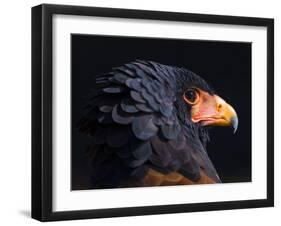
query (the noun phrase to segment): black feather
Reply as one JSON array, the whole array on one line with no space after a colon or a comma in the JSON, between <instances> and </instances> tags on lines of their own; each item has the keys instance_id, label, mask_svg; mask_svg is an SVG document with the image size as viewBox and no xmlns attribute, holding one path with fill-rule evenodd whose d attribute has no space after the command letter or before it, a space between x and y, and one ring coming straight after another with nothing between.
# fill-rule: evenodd
<instances>
[{"instance_id":1,"label":"black feather","mask_svg":"<svg viewBox=\"0 0 281 226\"><path fill-rule=\"evenodd\" d=\"M142 159L146 161L148 158L152 153L152 151L151 146L149 141L145 142L140 142L142 143L138 145L134 144L133 143L133 148L131 145L132 150L133 150L132 152L133 156L137 159Z\"/></svg>"},{"instance_id":2,"label":"black feather","mask_svg":"<svg viewBox=\"0 0 281 226\"><path fill-rule=\"evenodd\" d=\"M134 90L139 91L143 88L141 86L140 79L138 78L136 79L127 79L126 81L126 85L130 88Z\"/></svg>"},{"instance_id":3,"label":"black feather","mask_svg":"<svg viewBox=\"0 0 281 226\"><path fill-rule=\"evenodd\" d=\"M161 141L159 137L158 136L154 136L151 140L151 144L153 148L153 153L150 157L150 161L154 164L159 167L163 167L164 168L168 166L168 165L172 160L172 156L170 148L169 148L165 142Z\"/></svg>"},{"instance_id":4,"label":"black feather","mask_svg":"<svg viewBox=\"0 0 281 226\"><path fill-rule=\"evenodd\" d=\"M106 93L115 93L113 94L117 93L121 93L127 90L123 87L119 87L117 86L115 87L111 87L105 88L102 90Z\"/></svg>"},{"instance_id":5,"label":"black feather","mask_svg":"<svg viewBox=\"0 0 281 226\"><path fill-rule=\"evenodd\" d=\"M127 99L123 99L120 105L123 111L127 112L128 113L135 113L139 111L136 107L135 103L130 99L128 97Z\"/></svg>"},{"instance_id":6,"label":"black feather","mask_svg":"<svg viewBox=\"0 0 281 226\"><path fill-rule=\"evenodd\" d=\"M181 129L179 125L177 124L173 124L169 125L167 124L163 124L161 127L161 131L164 137L167 139L171 140L176 139Z\"/></svg>"},{"instance_id":7,"label":"black feather","mask_svg":"<svg viewBox=\"0 0 281 226\"><path fill-rule=\"evenodd\" d=\"M148 114L147 114L136 117L135 117L132 124L132 129L136 137L140 139L141 140L146 140L155 135L158 130L158 127L155 125L154 124L152 120L152 115Z\"/></svg>"},{"instance_id":8,"label":"black feather","mask_svg":"<svg viewBox=\"0 0 281 226\"><path fill-rule=\"evenodd\" d=\"M146 104L142 104L140 103L135 105L137 109L139 109L141 111L151 113L153 112L153 109L152 109L148 106Z\"/></svg>"},{"instance_id":9,"label":"black feather","mask_svg":"<svg viewBox=\"0 0 281 226\"><path fill-rule=\"evenodd\" d=\"M160 104L160 111L164 116L169 117L171 116L173 108L172 104L165 103L161 103L163 104Z\"/></svg>"},{"instance_id":10,"label":"black feather","mask_svg":"<svg viewBox=\"0 0 281 226\"><path fill-rule=\"evenodd\" d=\"M99 109L101 112L108 113L112 111L114 109L112 108L114 107L110 106L102 105L104 106L100 106Z\"/></svg>"},{"instance_id":11,"label":"black feather","mask_svg":"<svg viewBox=\"0 0 281 226\"><path fill-rule=\"evenodd\" d=\"M129 77L122 73L118 73L114 74L114 77L113 77L115 81L120 82L118 83L124 84Z\"/></svg>"},{"instance_id":12,"label":"black feather","mask_svg":"<svg viewBox=\"0 0 281 226\"><path fill-rule=\"evenodd\" d=\"M146 103L146 102L139 93L135 91L131 91L130 94L132 98L136 101L140 103Z\"/></svg>"},{"instance_id":13,"label":"black feather","mask_svg":"<svg viewBox=\"0 0 281 226\"><path fill-rule=\"evenodd\" d=\"M123 124L129 124L133 122L134 116L131 114L127 113L123 111L122 111L118 105L115 105L112 112L112 118L116 123Z\"/></svg>"}]
</instances>

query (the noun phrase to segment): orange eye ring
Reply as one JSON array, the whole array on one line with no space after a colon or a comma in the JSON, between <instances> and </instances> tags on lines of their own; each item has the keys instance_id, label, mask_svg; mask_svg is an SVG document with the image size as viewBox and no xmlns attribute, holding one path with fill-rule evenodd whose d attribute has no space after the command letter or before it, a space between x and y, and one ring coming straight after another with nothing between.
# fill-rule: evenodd
<instances>
[{"instance_id":1,"label":"orange eye ring","mask_svg":"<svg viewBox=\"0 0 281 226\"><path fill-rule=\"evenodd\" d=\"M196 105L194 104L198 103L199 99L199 93L196 89L192 88L190 88L186 90L183 95L183 99L186 100L184 101L191 105Z\"/></svg>"}]
</instances>

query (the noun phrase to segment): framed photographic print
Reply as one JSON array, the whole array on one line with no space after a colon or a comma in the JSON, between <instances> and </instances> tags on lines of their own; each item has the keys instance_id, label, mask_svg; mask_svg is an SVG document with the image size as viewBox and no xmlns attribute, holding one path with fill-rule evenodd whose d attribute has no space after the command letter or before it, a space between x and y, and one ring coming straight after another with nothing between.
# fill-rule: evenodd
<instances>
[{"instance_id":1,"label":"framed photographic print","mask_svg":"<svg viewBox=\"0 0 281 226\"><path fill-rule=\"evenodd\" d=\"M274 117L273 113L274 19L150 11L43 4L32 8L32 217L41 221L47 221L201 211L274 206L273 187Z\"/></svg>"}]
</instances>

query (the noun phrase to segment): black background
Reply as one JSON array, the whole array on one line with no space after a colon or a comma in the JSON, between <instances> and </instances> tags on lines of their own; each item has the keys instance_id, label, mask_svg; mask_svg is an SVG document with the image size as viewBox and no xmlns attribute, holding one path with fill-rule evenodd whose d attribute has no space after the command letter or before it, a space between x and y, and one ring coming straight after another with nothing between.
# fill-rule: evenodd
<instances>
[{"instance_id":1,"label":"black background","mask_svg":"<svg viewBox=\"0 0 281 226\"><path fill-rule=\"evenodd\" d=\"M180 40L176 39L163 39L107 36L85 35L72 34L71 42L72 54L72 189L91 189L90 173L86 151L89 142L89 138L78 132L75 126L84 113L83 107L86 103L86 98L89 93L90 89L94 88L95 75L110 71L112 67L121 65L136 59L151 60L164 64L179 66L184 67L194 72L202 77L215 89L217 94L233 106L237 113L239 118L239 127L235 135L230 128L220 127L213 128L210 132L211 141L208 143L207 150L223 182L242 182L251 181L251 43L244 43L209 41Z\"/></svg>"}]
</instances>

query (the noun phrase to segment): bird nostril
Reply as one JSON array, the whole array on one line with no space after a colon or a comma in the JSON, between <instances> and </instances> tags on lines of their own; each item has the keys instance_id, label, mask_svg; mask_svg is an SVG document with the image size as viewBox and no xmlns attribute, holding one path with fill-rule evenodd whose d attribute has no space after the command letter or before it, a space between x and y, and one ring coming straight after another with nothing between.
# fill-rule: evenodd
<instances>
[{"instance_id":1,"label":"bird nostril","mask_svg":"<svg viewBox=\"0 0 281 226\"><path fill-rule=\"evenodd\" d=\"M222 104L218 104L217 107L217 111L220 112L222 108Z\"/></svg>"}]
</instances>

